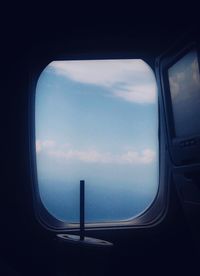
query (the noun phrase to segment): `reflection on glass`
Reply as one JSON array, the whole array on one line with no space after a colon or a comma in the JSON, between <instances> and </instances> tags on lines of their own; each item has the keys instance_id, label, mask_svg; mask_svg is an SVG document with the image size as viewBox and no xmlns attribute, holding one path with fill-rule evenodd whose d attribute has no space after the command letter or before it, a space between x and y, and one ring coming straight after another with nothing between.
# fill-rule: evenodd
<instances>
[{"instance_id":1,"label":"reflection on glass","mask_svg":"<svg viewBox=\"0 0 200 276\"><path fill-rule=\"evenodd\" d=\"M173 111L175 128L175 132L177 137L181 137L188 136L200 133L200 126L199 122L200 110L200 78L198 64L197 54L195 51L191 51L182 58L176 63L168 70L170 89L171 94Z\"/></svg>"},{"instance_id":2,"label":"reflection on glass","mask_svg":"<svg viewBox=\"0 0 200 276\"><path fill-rule=\"evenodd\" d=\"M54 61L47 66L40 76L36 87L35 116L37 170L39 190L42 202L48 211L59 220L71 222L79 221L79 180L84 179L86 183L86 222L103 222L125 220L137 216L148 208L156 196L158 185L158 131L157 90L154 74L148 65L140 59L133 60L63 61Z\"/></svg>"}]
</instances>

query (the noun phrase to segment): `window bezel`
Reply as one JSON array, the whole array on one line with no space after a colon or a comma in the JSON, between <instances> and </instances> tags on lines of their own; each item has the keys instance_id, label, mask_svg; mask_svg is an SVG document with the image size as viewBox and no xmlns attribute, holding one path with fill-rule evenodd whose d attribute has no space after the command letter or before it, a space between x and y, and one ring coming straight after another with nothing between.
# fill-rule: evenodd
<instances>
[{"instance_id":1,"label":"window bezel","mask_svg":"<svg viewBox=\"0 0 200 276\"><path fill-rule=\"evenodd\" d=\"M138 54L125 52L123 53L104 53L98 52L94 54L88 53L59 54L59 56L55 51L53 55L52 53L39 61L32 61L30 71L29 88L30 92L29 103L29 113L30 117L29 124L30 157L30 165L33 196L33 203L36 217L40 224L49 230L67 232L72 231L76 231L80 228L78 223L67 223L58 220L49 213L44 206L40 197L37 178L37 170L35 144L35 97L37 81L44 68L51 62L57 60L75 60L120 59L142 59L152 70L155 73L153 66L153 62L151 63L144 57L139 56ZM163 121L163 113L161 104L159 86L158 89L158 129L159 151L159 161L158 184L158 188L156 196L150 206L140 215L132 219L125 221L114 222L94 223L86 224L86 230L118 229L122 229L154 226L162 220L167 212L168 202L168 191L170 175L170 166L168 162L165 145L166 134L161 121Z\"/></svg>"}]
</instances>

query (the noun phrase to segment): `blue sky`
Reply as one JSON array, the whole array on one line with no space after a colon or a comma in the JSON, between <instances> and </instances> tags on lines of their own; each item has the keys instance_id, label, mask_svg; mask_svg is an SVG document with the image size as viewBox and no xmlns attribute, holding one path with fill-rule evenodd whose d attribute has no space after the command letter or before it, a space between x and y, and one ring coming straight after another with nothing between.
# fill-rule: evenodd
<instances>
[{"instance_id":1,"label":"blue sky","mask_svg":"<svg viewBox=\"0 0 200 276\"><path fill-rule=\"evenodd\" d=\"M140 213L149 206L156 194L158 186L158 123L157 100L157 89L154 75L150 67L141 60L130 60L66 61L54 61L47 66L40 76L36 90L36 145L38 180L41 198L48 211L61 220L78 221L78 202L79 180L85 178L88 200L86 204L86 212L88 209L88 221L98 221L127 219ZM63 202L63 195L66 200L69 204ZM113 194L116 198L111 202ZM92 209L97 211L95 216L95 212L91 213ZM131 203L133 198L135 203Z\"/></svg>"}]
</instances>

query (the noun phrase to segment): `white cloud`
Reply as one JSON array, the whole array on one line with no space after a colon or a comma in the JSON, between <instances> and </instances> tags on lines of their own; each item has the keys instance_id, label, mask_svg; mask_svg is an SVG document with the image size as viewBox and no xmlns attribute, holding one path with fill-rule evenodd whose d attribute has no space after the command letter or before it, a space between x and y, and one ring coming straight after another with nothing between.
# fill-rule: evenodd
<instances>
[{"instance_id":1,"label":"white cloud","mask_svg":"<svg viewBox=\"0 0 200 276\"><path fill-rule=\"evenodd\" d=\"M38 139L36 142L36 152L39 153L41 151L42 147L41 143Z\"/></svg>"},{"instance_id":2,"label":"white cloud","mask_svg":"<svg viewBox=\"0 0 200 276\"><path fill-rule=\"evenodd\" d=\"M101 86L108 89L108 90L113 96L118 97L126 101L138 103L154 103L156 98L156 84L154 75L150 67L143 61L139 59L133 60L110 60L102 61L104 60L94 61L55 61L49 64L49 67L53 69L56 74L64 76L73 80L74 81L89 84Z\"/></svg>"},{"instance_id":3,"label":"white cloud","mask_svg":"<svg viewBox=\"0 0 200 276\"><path fill-rule=\"evenodd\" d=\"M120 159L122 163L139 164L147 164L153 162L155 159L156 154L155 153L153 150L149 149L145 149L140 152L136 151L129 151L126 153L122 155Z\"/></svg>"},{"instance_id":4,"label":"white cloud","mask_svg":"<svg viewBox=\"0 0 200 276\"><path fill-rule=\"evenodd\" d=\"M51 157L55 158L59 160L74 160L89 163L115 164L149 164L155 160L156 154L152 149L145 149L141 151L133 150L129 149L125 152L120 154L116 154L109 152L101 152L95 149L80 150L74 149L72 145L68 143L62 144L60 145L53 140L36 140L36 153L38 154L42 152Z\"/></svg>"},{"instance_id":5,"label":"white cloud","mask_svg":"<svg viewBox=\"0 0 200 276\"><path fill-rule=\"evenodd\" d=\"M48 155L57 159L57 158L61 160L76 160L88 163L92 163L113 164L148 164L154 161L156 155L154 151L150 149L145 149L140 152L138 151L130 150L122 154L114 154L110 152L100 152L96 150L73 150L75 149L65 150L55 149L47 152Z\"/></svg>"},{"instance_id":6,"label":"white cloud","mask_svg":"<svg viewBox=\"0 0 200 276\"><path fill-rule=\"evenodd\" d=\"M54 140L46 140L40 141L42 140L36 140L36 151L37 153L41 152L41 151L46 149L53 148L55 145L56 144Z\"/></svg>"},{"instance_id":7,"label":"white cloud","mask_svg":"<svg viewBox=\"0 0 200 276\"><path fill-rule=\"evenodd\" d=\"M95 150L88 150L84 151L78 150L73 150L71 149L67 151L59 150L53 150L48 152L48 154L54 157L58 158L62 158L68 160L73 160L71 159L87 162L92 162L109 163L113 160L111 160L112 156L108 153L101 153Z\"/></svg>"},{"instance_id":8,"label":"white cloud","mask_svg":"<svg viewBox=\"0 0 200 276\"><path fill-rule=\"evenodd\" d=\"M134 85L125 86L122 90L117 90L113 92L114 95L123 99L130 102L141 103L154 103L156 99L156 85L154 84L150 84L152 85L142 85L138 86Z\"/></svg>"}]
</instances>

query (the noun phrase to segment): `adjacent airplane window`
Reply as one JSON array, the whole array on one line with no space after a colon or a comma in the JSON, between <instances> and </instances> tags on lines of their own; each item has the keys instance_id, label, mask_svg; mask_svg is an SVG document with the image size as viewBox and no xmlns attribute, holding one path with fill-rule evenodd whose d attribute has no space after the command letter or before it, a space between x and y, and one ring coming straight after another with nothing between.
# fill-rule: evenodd
<instances>
[{"instance_id":1,"label":"adjacent airplane window","mask_svg":"<svg viewBox=\"0 0 200 276\"><path fill-rule=\"evenodd\" d=\"M157 193L158 187L158 113L157 90L154 74L150 67L143 60L137 59L131 60L107 60L55 61L50 63L41 74L37 83L35 101L35 128L36 150L37 176L40 198L47 211L57 219L70 223L79 222L79 182L84 178L86 187L85 219L87 223L100 222L114 222L130 220L138 216L150 207Z\"/></svg>"},{"instance_id":2,"label":"adjacent airplane window","mask_svg":"<svg viewBox=\"0 0 200 276\"><path fill-rule=\"evenodd\" d=\"M197 52L193 50L188 53L169 68L168 72L170 88L172 103L174 120L176 136L179 137L185 137L197 134L200 132L200 127L199 120L200 108L199 110L200 102L200 79Z\"/></svg>"}]
</instances>

